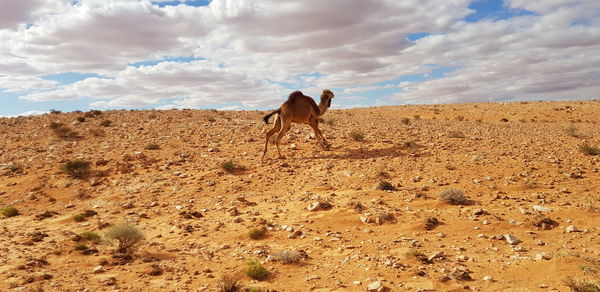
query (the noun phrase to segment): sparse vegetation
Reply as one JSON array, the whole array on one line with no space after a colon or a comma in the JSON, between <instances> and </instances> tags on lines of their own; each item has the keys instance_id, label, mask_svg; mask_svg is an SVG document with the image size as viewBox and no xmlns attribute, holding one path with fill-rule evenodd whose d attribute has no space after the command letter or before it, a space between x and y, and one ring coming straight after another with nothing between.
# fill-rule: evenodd
<instances>
[{"instance_id":1,"label":"sparse vegetation","mask_svg":"<svg viewBox=\"0 0 600 292\"><path fill-rule=\"evenodd\" d=\"M106 127L110 127L112 125L112 121L111 121L107 119L103 120L100 124L101 126Z\"/></svg>"},{"instance_id":2,"label":"sparse vegetation","mask_svg":"<svg viewBox=\"0 0 600 292\"><path fill-rule=\"evenodd\" d=\"M67 161L61 168L62 171L66 174L74 178L80 179L84 179L88 177L90 175L91 171L90 167L90 163L89 161L79 160L74 160L72 161Z\"/></svg>"},{"instance_id":3,"label":"sparse vegetation","mask_svg":"<svg viewBox=\"0 0 600 292\"><path fill-rule=\"evenodd\" d=\"M395 220L395 216L391 213L386 211L382 211L377 214L378 222L379 220L380 224L387 222L394 222Z\"/></svg>"},{"instance_id":4,"label":"sparse vegetation","mask_svg":"<svg viewBox=\"0 0 600 292\"><path fill-rule=\"evenodd\" d=\"M600 149L597 148L589 145L590 144L585 143L581 145L580 144L579 151L586 155L594 156L596 155L600 155Z\"/></svg>"},{"instance_id":5,"label":"sparse vegetation","mask_svg":"<svg viewBox=\"0 0 600 292\"><path fill-rule=\"evenodd\" d=\"M407 118L401 118L401 120L400 120L403 125L408 125L410 124L410 120Z\"/></svg>"},{"instance_id":6,"label":"sparse vegetation","mask_svg":"<svg viewBox=\"0 0 600 292\"><path fill-rule=\"evenodd\" d=\"M160 149L160 146L159 145L154 143L149 143L151 144L147 144L145 147L146 150L156 150Z\"/></svg>"},{"instance_id":7,"label":"sparse vegetation","mask_svg":"<svg viewBox=\"0 0 600 292\"><path fill-rule=\"evenodd\" d=\"M83 238L87 240L92 242L97 243L101 241L101 236L98 234L94 232L83 232L81 235Z\"/></svg>"},{"instance_id":8,"label":"sparse vegetation","mask_svg":"<svg viewBox=\"0 0 600 292\"><path fill-rule=\"evenodd\" d=\"M251 229L248 233L248 237L251 239L256 240L261 239L265 237L267 232L267 229L263 227L259 228L255 228Z\"/></svg>"},{"instance_id":9,"label":"sparse vegetation","mask_svg":"<svg viewBox=\"0 0 600 292\"><path fill-rule=\"evenodd\" d=\"M359 141L357 142L364 141L365 136L364 133L363 133L359 131L353 131L349 133L349 136L355 141Z\"/></svg>"},{"instance_id":10,"label":"sparse vegetation","mask_svg":"<svg viewBox=\"0 0 600 292\"><path fill-rule=\"evenodd\" d=\"M74 250L80 250L78 251L85 250L89 249L89 247L83 244L78 244L74 246Z\"/></svg>"},{"instance_id":11,"label":"sparse vegetation","mask_svg":"<svg viewBox=\"0 0 600 292\"><path fill-rule=\"evenodd\" d=\"M86 120L85 116L80 116L75 119L79 122L85 122Z\"/></svg>"},{"instance_id":12,"label":"sparse vegetation","mask_svg":"<svg viewBox=\"0 0 600 292\"><path fill-rule=\"evenodd\" d=\"M59 110L54 109L50 109L50 114L54 114L55 115L63 113Z\"/></svg>"},{"instance_id":13,"label":"sparse vegetation","mask_svg":"<svg viewBox=\"0 0 600 292\"><path fill-rule=\"evenodd\" d=\"M462 191L458 189L450 188L451 189L446 189L440 193L440 200L453 205L466 205L469 201Z\"/></svg>"},{"instance_id":14,"label":"sparse vegetation","mask_svg":"<svg viewBox=\"0 0 600 292\"><path fill-rule=\"evenodd\" d=\"M49 127L57 137L64 139L73 138L77 138L79 137L78 133L77 133L62 123L58 122L51 122L49 126Z\"/></svg>"},{"instance_id":15,"label":"sparse vegetation","mask_svg":"<svg viewBox=\"0 0 600 292\"><path fill-rule=\"evenodd\" d=\"M232 161L230 160L228 161L222 162L220 165L221 169L222 169L227 172L230 173L234 172L237 169L241 169L241 167Z\"/></svg>"},{"instance_id":16,"label":"sparse vegetation","mask_svg":"<svg viewBox=\"0 0 600 292\"><path fill-rule=\"evenodd\" d=\"M137 247L141 242L144 238L143 234L135 227L129 224L122 224L118 225L115 225L109 228L104 237L109 240L118 242L118 247L117 252L124 254L130 254L134 252Z\"/></svg>"},{"instance_id":17,"label":"sparse vegetation","mask_svg":"<svg viewBox=\"0 0 600 292\"><path fill-rule=\"evenodd\" d=\"M274 261L280 262L284 264L296 264L300 262L300 261L306 256L301 253L297 251L293 250L282 250L272 254L271 259Z\"/></svg>"},{"instance_id":18,"label":"sparse vegetation","mask_svg":"<svg viewBox=\"0 0 600 292\"><path fill-rule=\"evenodd\" d=\"M217 285L220 292L235 292L239 291L240 287L239 286L239 278L237 275L229 274L225 274L227 275L222 275L219 280Z\"/></svg>"},{"instance_id":19,"label":"sparse vegetation","mask_svg":"<svg viewBox=\"0 0 600 292\"><path fill-rule=\"evenodd\" d=\"M587 280L583 278L576 278L572 276L569 276L563 280L563 284L568 287L573 292L600 292L600 288L597 284Z\"/></svg>"},{"instance_id":20,"label":"sparse vegetation","mask_svg":"<svg viewBox=\"0 0 600 292\"><path fill-rule=\"evenodd\" d=\"M10 206L9 207L3 208L1 212L5 217L13 217L19 215L19 211L14 207Z\"/></svg>"},{"instance_id":21,"label":"sparse vegetation","mask_svg":"<svg viewBox=\"0 0 600 292\"><path fill-rule=\"evenodd\" d=\"M380 190L389 191L393 191L397 189L394 186L394 185L387 181L381 181L378 185L377 189Z\"/></svg>"},{"instance_id":22,"label":"sparse vegetation","mask_svg":"<svg viewBox=\"0 0 600 292\"><path fill-rule=\"evenodd\" d=\"M244 273L249 277L255 280L260 281L264 280L268 277L268 273L267 271L261 263L255 260L251 260L246 262L245 263Z\"/></svg>"},{"instance_id":23,"label":"sparse vegetation","mask_svg":"<svg viewBox=\"0 0 600 292\"><path fill-rule=\"evenodd\" d=\"M565 134L572 137L579 138L582 136L579 132L578 128L573 125L565 129Z\"/></svg>"},{"instance_id":24,"label":"sparse vegetation","mask_svg":"<svg viewBox=\"0 0 600 292\"><path fill-rule=\"evenodd\" d=\"M86 220L86 217L82 214L77 214L72 217L74 221L78 222L82 222Z\"/></svg>"},{"instance_id":25,"label":"sparse vegetation","mask_svg":"<svg viewBox=\"0 0 600 292\"><path fill-rule=\"evenodd\" d=\"M105 131L99 128L94 128L96 129L91 129L89 130L90 134L91 134L96 137L106 136L105 135Z\"/></svg>"}]
</instances>

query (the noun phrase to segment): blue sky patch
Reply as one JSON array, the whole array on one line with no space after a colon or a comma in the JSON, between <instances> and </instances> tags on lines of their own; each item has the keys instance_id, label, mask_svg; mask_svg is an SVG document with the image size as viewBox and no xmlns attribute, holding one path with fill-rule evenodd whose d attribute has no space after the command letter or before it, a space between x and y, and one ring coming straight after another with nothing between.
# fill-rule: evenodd
<instances>
[{"instance_id":1,"label":"blue sky patch","mask_svg":"<svg viewBox=\"0 0 600 292\"><path fill-rule=\"evenodd\" d=\"M194 61L200 60L204 60L205 58L190 56L182 56L180 57L167 57L163 59L157 60L151 60L138 62L129 64L128 66L132 66L138 68L144 66L153 66L158 64L162 62L165 62L170 61L168 62L188 63Z\"/></svg>"},{"instance_id":2,"label":"blue sky patch","mask_svg":"<svg viewBox=\"0 0 600 292\"><path fill-rule=\"evenodd\" d=\"M493 21L509 19L514 17L526 15L534 15L533 12L521 9L511 9L505 5L503 0L477 0L473 2L467 7L475 11L463 19L468 22L476 22L485 19L493 20Z\"/></svg>"}]
</instances>

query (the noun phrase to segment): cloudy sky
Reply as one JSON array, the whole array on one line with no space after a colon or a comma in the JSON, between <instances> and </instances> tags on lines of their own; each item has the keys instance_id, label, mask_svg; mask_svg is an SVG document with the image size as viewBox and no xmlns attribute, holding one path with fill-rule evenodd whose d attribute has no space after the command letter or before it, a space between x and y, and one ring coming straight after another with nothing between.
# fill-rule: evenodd
<instances>
[{"instance_id":1,"label":"cloudy sky","mask_svg":"<svg viewBox=\"0 0 600 292\"><path fill-rule=\"evenodd\" d=\"M528 100L533 99L590 99L600 97L600 0L309 0L204 0L172 1L112 0L0 0L0 115L7 116L58 109L62 111L129 108L142 109L197 108L238 109L266 109L278 106L291 90L301 89L305 94L317 97L322 89L329 88L336 93L335 106L341 108L378 105Z\"/></svg>"}]
</instances>

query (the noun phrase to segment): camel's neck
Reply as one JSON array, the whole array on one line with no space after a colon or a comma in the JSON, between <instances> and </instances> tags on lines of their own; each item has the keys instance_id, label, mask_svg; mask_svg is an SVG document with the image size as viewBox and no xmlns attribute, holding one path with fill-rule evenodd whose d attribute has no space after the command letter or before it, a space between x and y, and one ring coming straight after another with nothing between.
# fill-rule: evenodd
<instances>
[{"instance_id":1,"label":"camel's neck","mask_svg":"<svg viewBox=\"0 0 600 292\"><path fill-rule=\"evenodd\" d=\"M324 114L327 110L329 107L329 103L322 101L321 101L318 106L320 111L320 116L324 115Z\"/></svg>"}]
</instances>

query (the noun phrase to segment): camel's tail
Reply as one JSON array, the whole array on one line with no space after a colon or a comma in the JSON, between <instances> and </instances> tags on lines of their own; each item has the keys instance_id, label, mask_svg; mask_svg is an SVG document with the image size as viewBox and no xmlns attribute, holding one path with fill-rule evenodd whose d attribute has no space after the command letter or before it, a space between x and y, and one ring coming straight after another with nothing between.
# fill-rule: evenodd
<instances>
[{"instance_id":1,"label":"camel's tail","mask_svg":"<svg viewBox=\"0 0 600 292\"><path fill-rule=\"evenodd\" d=\"M267 124L269 124L269 120L271 116L275 114L280 112L280 109L278 109L270 113L263 117L263 121Z\"/></svg>"}]
</instances>

